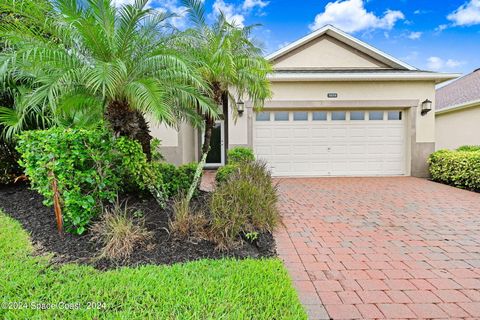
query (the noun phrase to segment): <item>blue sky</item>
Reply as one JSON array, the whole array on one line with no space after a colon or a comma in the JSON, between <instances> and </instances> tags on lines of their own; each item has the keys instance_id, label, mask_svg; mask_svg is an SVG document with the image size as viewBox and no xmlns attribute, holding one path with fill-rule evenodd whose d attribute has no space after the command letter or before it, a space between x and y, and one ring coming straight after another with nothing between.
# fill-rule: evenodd
<instances>
[{"instance_id":1,"label":"blue sky","mask_svg":"<svg viewBox=\"0 0 480 320\"><path fill-rule=\"evenodd\" d=\"M262 42L266 52L270 53L322 26L328 22L368 43L410 64L422 69L435 71L468 73L480 67L480 0L402 0L392 1L370 0L344 0L332 1L310 0L205 0L207 8L213 14L220 10L230 19L245 25L259 23L263 25L256 30L256 38ZM182 8L179 0L151 0L151 7L165 8L182 16ZM180 27L185 27L185 20L181 17L174 22ZM114 0L120 3L131 0Z\"/></svg>"}]
</instances>

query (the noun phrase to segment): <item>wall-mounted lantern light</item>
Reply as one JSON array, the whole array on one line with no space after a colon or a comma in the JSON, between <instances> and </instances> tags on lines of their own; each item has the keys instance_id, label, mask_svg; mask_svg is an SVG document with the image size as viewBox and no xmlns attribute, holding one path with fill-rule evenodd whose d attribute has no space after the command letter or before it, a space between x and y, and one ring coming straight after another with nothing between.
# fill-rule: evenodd
<instances>
[{"instance_id":1,"label":"wall-mounted lantern light","mask_svg":"<svg viewBox=\"0 0 480 320\"><path fill-rule=\"evenodd\" d=\"M422 102L421 107L421 115L423 116L425 115L432 110L432 101L431 101L428 99L426 99L426 100Z\"/></svg>"},{"instance_id":2,"label":"wall-mounted lantern light","mask_svg":"<svg viewBox=\"0 0 480 320\"><path fill-rule=\"evenodd\" d=\"M236 102L237 107L237 111L240 117L241 116L242 116L244 112L245 103L240 99Z\"/></svg>"}]
</instances>

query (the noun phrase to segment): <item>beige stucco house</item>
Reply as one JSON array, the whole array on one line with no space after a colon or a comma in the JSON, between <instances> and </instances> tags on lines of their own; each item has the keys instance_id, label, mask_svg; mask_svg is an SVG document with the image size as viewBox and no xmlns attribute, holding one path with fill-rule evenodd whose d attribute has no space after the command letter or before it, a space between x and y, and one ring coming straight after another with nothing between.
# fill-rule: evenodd
<instances>
[{"instance_id":1,"label":"beige stucco house","mask_svg":"<svg viewBox=\"0 0 480 320\"><path fill-rule=\"evenodd\" d=\"M436 93L437 106L435 114L436 120L436 149L455 149L463 145L480 145L480 69L479 69L438 89Z\"/></svg>"},{"instance_id":2,"label":"beige stucco house","mask_svg":"<svg viewBox=\"0 0 480 320\"><path fill-rule=\"evenodd\" d=\"M212 151L208 161L211 166L222 166L226 160L226 150L235 146L248 146L253 148L258 158L266 160L275 176L356 176L401 175L424 176L428 175L426 160L429 154L435 150L435 112L422 112L422 108L435 108L435 84L457 77L453 74L442 74L419 70L331 26L326 26L268 56L274 67L274 72L270 76L273 93L272 99L267 101L263 110L256 112L249 101L245 101L245 112L234 119L231 106L224 106L224 118L218 121L213 137ZM202 134L185 124L177 131L163 127L154 128L152 133L162 141L162 150L168 161L180 163L198 160Z\"/></svg>"}]
</instances>

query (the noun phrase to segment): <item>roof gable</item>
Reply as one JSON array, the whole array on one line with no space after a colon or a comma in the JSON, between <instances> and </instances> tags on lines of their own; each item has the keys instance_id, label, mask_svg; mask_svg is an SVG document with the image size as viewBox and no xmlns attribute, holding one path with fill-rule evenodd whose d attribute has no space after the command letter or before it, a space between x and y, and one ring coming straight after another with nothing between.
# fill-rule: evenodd
<instances>
[{"instance_id":1,"label":"roof gable","mask_svg":"<svg viewBox=\"0 0 480 320\"><path fill-rule=\"evenodd\" d=\"M267 56L267 59L271 61L276 69L300 69L304 68L335 69L376 69L419 70L363 42L340 30L330 25L328 25L308 35Z\"/></svg>"}]
</instances>

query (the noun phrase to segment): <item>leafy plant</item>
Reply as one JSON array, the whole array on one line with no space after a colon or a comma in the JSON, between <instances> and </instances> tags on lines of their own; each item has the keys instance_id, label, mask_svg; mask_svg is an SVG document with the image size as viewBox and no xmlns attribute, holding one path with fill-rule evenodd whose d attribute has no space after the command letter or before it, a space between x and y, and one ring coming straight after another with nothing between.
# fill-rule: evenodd
<instances>
[{"instance_id":1,"label":"leafy plant","mask_svg":"<svg viewBox=\"0 0 480 320\"><path fill-rule=\"evenodd\" d=\"M92 240L100 242L103 246L100 256L115 260L120 259L128 259L135 249L142 245L146 244L153 237L153 233L145 229L143 218L133 218L133 211L125 204L123 205L117 201L113 207L106 210L101 220L93 225L91 229L93 235Z\"/></svg>"},{"instance_id":2,"label":"leafy plant","mask_svg":"<svg viewBox=\"0 0 480 320\"><path fill-rule=\"evenodd\" d=\"M148 162L146 154L142 151L142 147L138 142L125 137L121 137L115 140L115 150L119 152L119 157L120 165L117 166L117 173L121 178L124 185L129 189L148 191L154 196L161 207L164 207L167 194L166 193L161 173L156 168L155 164L152 162Z\"/></svg>"},{"instance_id":3,"label":"leafy plant","mask_svg":"<svg viewBox=\"0 0 480 320\"><path fill-rule=\"evenodd\" d=\"M235 147L231 149L229 149L227 154L229 163L233 164L237 163L250 162L255 161L255 157L252 149L247 147Z\"/></svg>"},{"instance_id":4,"label":"leafy plant","mask_svg":"<svg viewBox=\"0 0 480 320\"><path fill-rule=\"evenodd\" d=\"M215 179L217 183L221 183L227 181L228 178L239 169L239 168L238 164L228 164L224 166L219 168L216 173Z\"/></svg>"},{"instance_id":5,"label":"leafy plant","mask_svg":"<svg viewBox=\"0 0 480 320\"><path fill-rule=\"evenodd\" d=\"M480 151L480 146L472 145L465 145L463 146L462 146L456 149L458 151Z\"/></svg>"},{"instance_id":6,"label":"leafy plant","mask_svg":"<svg viewBox=\"0 0 480 320\"><path fill-rule=\"evenodd\" d=\"M430 172L433 180L458 187L473 190L480 191L480 151L460 151L440 150L430 155L428 160Z\"/></svg>"},{"instance_id":7,"label":"leafy plant","mask_svg":"<svg viewBox=\"0 0 480 320\"><path fill-rule=\"evenodd\" d=\"M62 201L64 225L67 231L82 234L90 220L98 214L101 210L103 202L110 202L114 200L119 189L120 179L116 174L114 165L116 160L113 137L107 130L89 130L53 128L48 130L26 131L19 138L17 149L21 155L20 163L25 169L25 173L30 179L32 188L44 196L44 205L53 206L52 178L56 177L57 185Z\"/></svg>"},{"instance_id":8,"label":"leafy plant","mask_svg":"<svg viewBox=\"0 0 480 320\"><path fill-rule=\"evenodd\" d=\"M151 141L151 147L152 157L152 161L160 162L165 160L164 156L162 155L160 151L161 142L162 141L157 138L153 138Z\"/></svg>"},{"instance_id":9,"label":"leafy plant","mask_svg":"<svg viewBox=\"0 0 480 320\"><path fill-rule=\"evenodd\" d=\"M212 216L211 229L213 239L217 242L220 248L227 248L232 246L239 241L239 237L242 233L245 234L253 232L266 231L271 232L279 221L279 213L277 207L277 187L273 183L269 172L266 167L266 163L259 161L239 164L239 170L232 174L231 178L218 185L212 196L210 204L210 208Z\"/></svg>"},{"instance_id":10,"label":"leafy plant","mask_svg":"<svg viewBox=\"0 0 480 320\"><path fill-rule=\"evenodd\" d=\"M188 192L191 185L195 177L195 174L198 164L195 163L185 164L178 167L172 164L166 163L152 163L153 170L160 174L163 179L166 195L169 197L173 197L181 193L185 194ZM197 192L198 188L196 188L195 193Z\"/></svg>"},{"instance_id":11,"label":"leafy plant","mask_svg":"<svg viewBox=\"0 0 480 320\"><path fill-rule=\"evenodd\" d=\"M252 243L254 242L258 239L259 233L254 231L253 232L249 232L245 234L245 238L250 242Z\"/></svg>"}]
</instances>

